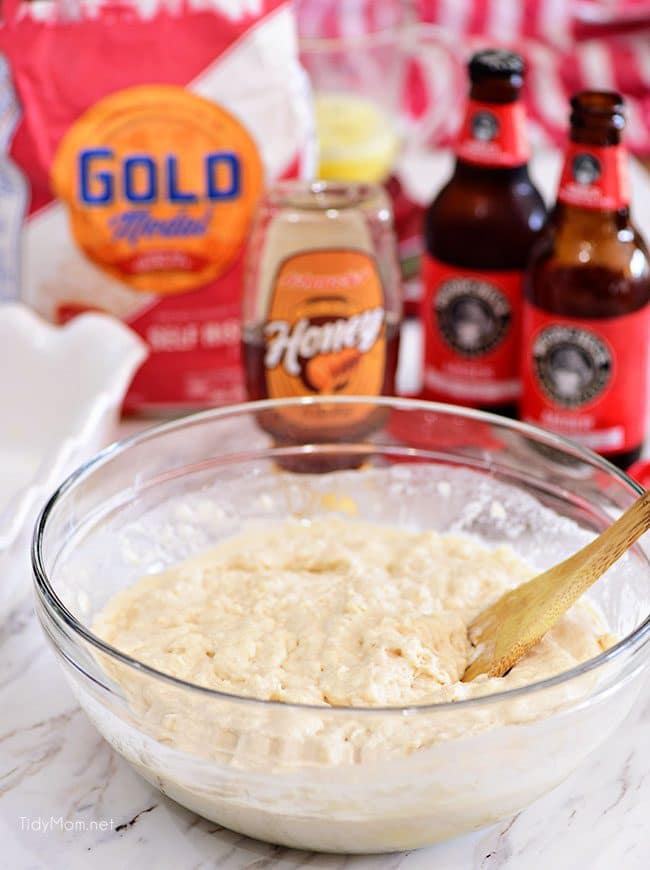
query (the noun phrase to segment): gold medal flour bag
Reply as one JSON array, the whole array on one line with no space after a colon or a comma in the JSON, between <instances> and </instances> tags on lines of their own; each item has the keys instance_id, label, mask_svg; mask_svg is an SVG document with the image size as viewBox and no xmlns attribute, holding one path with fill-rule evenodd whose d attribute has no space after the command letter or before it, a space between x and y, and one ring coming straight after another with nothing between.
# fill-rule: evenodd
<instances>
[{"instance_id":1,"label":"gold medal flour bag","mask_svg":"<svg viewBox=\"0 0 650 870\"><path fill-rule=\"evenodd\" d=\"M240 360L240 305L242 281L242 253L257 200L267 182L310 172L312 131L305 77L299 68L291 4L271 0L217 0L182 2L13 2L3 2L0 49L9 66L13 86L3 96L17 101L21 114L8 155L26 177L31 198L22 233L21 297L51 321L61 323L87 309L109 312L126 322L147 341L151 353L133 383L126 402L127 410L165 410L233 402L245 398Z\"/></svg>"}]
</instances>

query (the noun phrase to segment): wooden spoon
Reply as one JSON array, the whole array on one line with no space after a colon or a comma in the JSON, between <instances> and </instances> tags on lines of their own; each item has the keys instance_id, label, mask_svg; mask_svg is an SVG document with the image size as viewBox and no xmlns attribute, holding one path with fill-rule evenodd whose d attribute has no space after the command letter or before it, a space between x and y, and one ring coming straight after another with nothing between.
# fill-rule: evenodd
<instances>
[{"instance_id":1,"label":"wooden spoon","mask_svg":"<svg viewBox=\"0 0 650 870\"><path fill-rule=\"evenodd\" d=\"M505 673L558 622L563 615L589 587L605 573L608 568L650 528L650 488L602 534L566 560L506 593L476 618L468 628L468 637L478 654L465 671L462 680L466 683L484 672L490 677L501 676Z\"/></svg>"}]
</instances>

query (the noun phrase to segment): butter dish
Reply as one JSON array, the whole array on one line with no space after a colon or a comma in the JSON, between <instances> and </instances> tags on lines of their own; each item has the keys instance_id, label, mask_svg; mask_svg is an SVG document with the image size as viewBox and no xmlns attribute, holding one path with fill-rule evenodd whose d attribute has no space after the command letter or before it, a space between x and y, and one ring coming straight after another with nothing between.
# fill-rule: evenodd
<instances>
[{"instance_id":1,"label":"butter dish","mask_svg":"<svg viewBox=\"0 0 650 870\"><path fill-rule=\"evenodd\" d=\"M126 390L136 370L147 354L146 346L133 332L116 320L101 314L85 313L61 328L51 325L23 305L5 302L0 308L0 622L29 590L29 545L33 523L45 499L65 475L109 440Z\"/></svg>"}]
</instances>

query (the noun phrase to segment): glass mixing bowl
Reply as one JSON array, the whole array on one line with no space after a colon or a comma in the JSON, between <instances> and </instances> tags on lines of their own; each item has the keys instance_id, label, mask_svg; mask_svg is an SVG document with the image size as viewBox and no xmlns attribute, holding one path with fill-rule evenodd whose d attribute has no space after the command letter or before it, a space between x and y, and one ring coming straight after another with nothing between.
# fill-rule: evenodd
<instances>
[{"instance_id":1,"label":"glass mixing bowl","mask_svg":"<svg viewBox=\"0 0 650 870\"><path fill-rule=\"evenodd\" d=\"M540 570L574 551L632 503L642 490L626 475L588 451L542 430L476 412L411 400L331 398L262 402L212 411L154 428L109 448L70 477L49 500L36 526L33 549L38 618L81 705L104 737L152 784L185 806L228 828L278 844L323 851L374 852L410 849L486 825L514 813L562 781L619 726L639 693L649 657L650 567L642 546L630 551L590 592L619 641L599 656L551 679L505 693L431 706L374 709L320 707L235 697L164 675L109 646L92 633L92 620L110 597L142 576L190 557L239 530L247 521L317 516L332 511L346 517L353 502L359 519L413 528L467 533L491 544L505 542ZM301 420L320 415L339 424L324 428L323 442L300 443ZM280 419L287 422L287 436L280 445L272 440Z\"/></svg>"}]
</instances>

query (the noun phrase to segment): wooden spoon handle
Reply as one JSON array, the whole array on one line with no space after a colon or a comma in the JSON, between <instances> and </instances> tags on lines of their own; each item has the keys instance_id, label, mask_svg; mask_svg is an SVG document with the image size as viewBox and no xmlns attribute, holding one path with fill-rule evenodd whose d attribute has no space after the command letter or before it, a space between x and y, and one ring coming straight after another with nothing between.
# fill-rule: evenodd
<instances>
[{"instance_id":1,"label":"wooden spoon handle","mask_svg":"<svg viewBox=\"0 0 650 870\"><path fill-rule=\"evenodd\" d=\"M468 628L468 637L478 652L463 675L463 681L468 681L483 673L493 676L499 676L505 673L555 625L562 616L599 577L644 533L650 529L650 489L598 537L564 561L509 591L476 617Z\"/></svg>"},{"instance_id":2,"label":"wooden spoon handle","mask_svg":"<svg viewBox=\"0 0 650 870\"><path fill-rule=\"evenodd\" d=\"M637 541L650 527L650 490L648 490L610 526L594 540L556 567L558 571L558 579L563 576L572 575L574 581L583 591L587 589Z\"/></svg>"}]
</instances>

